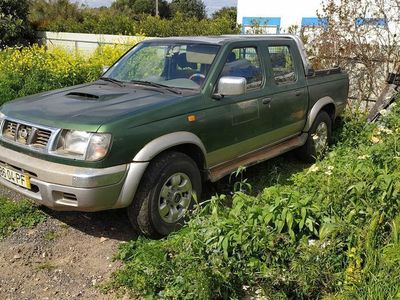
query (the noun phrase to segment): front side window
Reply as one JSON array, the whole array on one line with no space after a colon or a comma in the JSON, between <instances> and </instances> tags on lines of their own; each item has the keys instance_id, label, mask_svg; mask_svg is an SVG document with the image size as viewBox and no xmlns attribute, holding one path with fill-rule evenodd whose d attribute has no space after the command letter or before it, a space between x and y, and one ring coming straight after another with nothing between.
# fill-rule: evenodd
<instances>
[{"instance_id":1,"label":"front side window","mask_svg":"<svg viewBox=\"0 0 400 300\"><path fill-rule=\"evenodd\" d=\"M103 76L123 82L151 82L177 88L199 89L206 79L211 66L218 52L220 47L216 45L191 44L150 42L143 42L129 52L107 72Z\"/></svg>"},{"instance_id":2,"label":"front side window","mask_svg":"<svg viewBox=\"0 0 400 300\"><path fill-rule=\"evenodd\" d=\"M292 55L288 46L269 46L268 49L271 62L274 80L278 84L294 83L297 79L295 70L294 61Z\"/></svg>"},{"instance_id":3,"label":"front side window","mask_svg":"<svg viewBox=\"0 0 400 300\"><path fill-rule=\"evenodd\" d=\"M260 88L262 84L263 78L263 74L261 70L260 63L260 59L258 54L256 48L252 47L245 47L241 48L236 48L231 51L228 56L224 67L221 74L221 77L225 76L242 77L246 78L247 84L247 89Z\"/></svg>"}]
</instances>

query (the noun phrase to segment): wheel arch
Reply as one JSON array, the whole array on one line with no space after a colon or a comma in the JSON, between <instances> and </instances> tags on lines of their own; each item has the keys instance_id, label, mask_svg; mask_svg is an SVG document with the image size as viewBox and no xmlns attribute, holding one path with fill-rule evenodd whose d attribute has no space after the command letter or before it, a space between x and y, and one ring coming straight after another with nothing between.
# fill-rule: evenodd
<instances>
[{"instance_id":1,"label":"wheel arch","mask_svg":"<svg viewBox=\"0 0 400 300\"><path fill-rule=\"evenodd\" d=\"M190 132L181 131L164 135L157 138L153 140L147 144L137 153L133 159L133 162L141 162L145 161L149 162L157 156L166 151L175 151L183 153L187 155L194 160L201 171L207 169L206 154L206 150L204 145L198 136Z\"/></svg>"},{"instance_id":2,"label":"wheel arch","mask_svg":"<svg viewBox=\"0 0 400 300\"><path fill-rule=\"evenodd\" d=\"M129 206L132 201L141 181L143 176L146 171L149 164L155 157L167 151L175 151L183 153L193 159L199 168L203 180L206 180L208 175L207 172L206 151L204 146L200 139L195 134L188 132L181 131L161 136L147 143L133 158L128 171L123 189L117 202L114 208L120 208Z\"/></svg>"},{"instance_id":3,"label":"wheel arch","mask_svg":"<svg viewBox=\"0 0 400 300\"><path fill-rule=\"evenodd\" d=\"M326 111L330 117L333 123L335 119L336 115L336 105L334 101L331 97L327 96L318 100L313 106L308 115L307 120L305 127L303 131L308 132L315 120L320 111Z\"/></svg>"}]
</instances>

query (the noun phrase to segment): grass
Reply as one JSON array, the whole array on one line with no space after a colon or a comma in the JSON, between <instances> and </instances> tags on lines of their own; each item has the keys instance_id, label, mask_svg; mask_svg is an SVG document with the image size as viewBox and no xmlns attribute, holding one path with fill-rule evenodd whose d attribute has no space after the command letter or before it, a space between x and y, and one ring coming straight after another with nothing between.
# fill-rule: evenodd
<instances>
[{"instance_id":1,"label":"grass","mask_svg":"<svg viewBox=\"0 0 400 300\"><path fill-rule=\"evenodd\" d=\"M35 266L35 269L38 270L43 270L50 271L56 268L55 267L54 265L53 265L49 262L42 262L44 263L40 263Z\"/></svg>"},{"instance_id":2,"label":"grass","mask_svg":"<svg viewBox=\"0 0 400 300\"><path fill-rule=\"evenodd\" d=\"M43 237L43 240L48 241L52 241L58 238L59 236L59 234L58 233L54 231L49 231L51 232L47 232Z\"/></svg>"},{"instance_id":3,"label":"grass","mask_svg":"<svg viewBox=\"0 0 400 300\"><path fill-rule=\"evenodd\" d=\"M32 227L39 223L44 221L46 217L44 213L37 209L28 201L22 201L14 202L0 197L0 240L8 236L18 229L22 227Z\"/></svg>"}]
</instances>

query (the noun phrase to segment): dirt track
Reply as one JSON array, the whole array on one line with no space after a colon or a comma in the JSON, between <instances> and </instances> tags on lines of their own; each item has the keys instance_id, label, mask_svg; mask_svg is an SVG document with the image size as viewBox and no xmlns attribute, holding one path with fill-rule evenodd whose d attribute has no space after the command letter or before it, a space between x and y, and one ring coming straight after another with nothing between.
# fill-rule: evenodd
<instances>
[{"instance_id":1,"label":"dirt track","mask_svg":"<svg viewBox=\"0 0 400 300\"><path fill-rule=\"evenodd\" d=\"M110 274L118 267L118 263L113 261L113 257L120 243L135 238L124 211L110 211L99 213L61 213L43 209L49 216L48 220L32 229L20 229L11 236L0 242L0 299L114 299L115 295L103 295L95 286L109 278ZM14 193L0 187L0 196L17 201L22 197Z\"/></svg>"}]
</instances>

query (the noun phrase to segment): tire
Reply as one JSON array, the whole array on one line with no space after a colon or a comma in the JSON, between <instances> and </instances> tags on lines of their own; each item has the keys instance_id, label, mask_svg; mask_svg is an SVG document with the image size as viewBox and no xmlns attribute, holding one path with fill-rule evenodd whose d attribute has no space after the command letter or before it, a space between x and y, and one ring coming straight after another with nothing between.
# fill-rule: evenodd
<instances>
[{"instance_id":1,"label":"tire","mask_svg":"<svg viewBox=\"0 0 400 300\"><path fill-rule=\"evenodd\" d=\"M309 131L308 137L304 145L298 149L297 154L300 159L308 163L313 163L318 159L324 156L328 148L332 141L332 121L330 117L327 112L321 111L317 116Z\"/></svg>"},{"instance_id":2,"label":"tire","mask_svg":"<svg viewBox=\"0 0 400 300\"><path fill-rule=\"evenodd\" d=\"M200 172L195 162L188 156L179 152L167 152L158 156L151 162L142 179L137 192L132 203L128 208L128 216L134 228L142 234L150 238L158 239L163 237L180 228L183 224L187 216L187 212L192 208L194 203L192 195L194 194L199 200L201 194L202 184Z\"/></svg>"}]
</instances>

